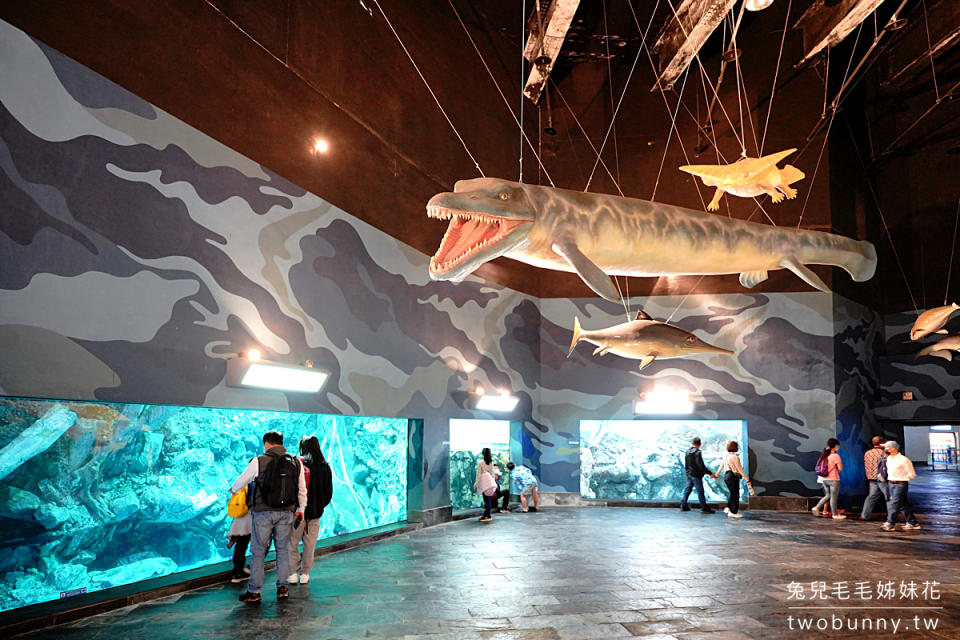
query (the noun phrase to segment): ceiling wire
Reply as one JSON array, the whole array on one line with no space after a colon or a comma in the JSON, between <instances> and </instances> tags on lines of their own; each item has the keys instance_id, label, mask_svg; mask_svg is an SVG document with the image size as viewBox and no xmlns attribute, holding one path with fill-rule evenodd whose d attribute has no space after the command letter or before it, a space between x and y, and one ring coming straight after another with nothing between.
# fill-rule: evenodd
<instances>
[{"instance_id":1,"label":"ceiling wire","mask_svg":"<svg viewBox=\"0 0 960 640\"><path fill-rule=\"evenodd\" d=\"M738 103L738 115L740 120L741 136L741 158L747 158L746 135L743 112L743 102L741 99L741 85L743 80L739 62L739 52L737 49L736 34L741 23L746 3L742 1L740 13L731 29L731 47L735 57L734 61L735 71L735 81ZM733 14L729 14L731 18Z\"/></svg>"},{"instance_id":2,"label":"ceiling wire","mask_svg":"<svg viewBox=\"0 0 960 640\"><path fill-rule=\"evenodd\" d=\"M822 162L824 152L828 142L830 133L834 119L839 107L832 107L828 124L821 148L813 174L809 182L804 201L798 220L797 229L801 228L802 222L813 188L820 167ZM863 23L861 22L858 28L856 37L851 50L851 55L842 81L841 86L845 84L851 69L858 42L863 29ZM827 70L824 76L825 91L824 108L826 108L826 92L829 86L829 50L828 48Z\"/></svg>"},{"instance_id":3,"label":"ceiling wire","mask_svg":"<svg viewBox=\"0 0 960 640\"><path fill-rule=\"evenodd\" d=\"M459 140L464 149L474 164L481 176L486 177L478 162L469 149L458 130L449 117L412 56L391 22L383 10L378 0L373 0L377 7L419 76L445 119Z\"/></svg>"},{"instance_id":4,"label":"ceiling wire","mask_svg":"<svg viewBox=\"0 0 960 640\"><path fill-rule=\"evenodd\" d=\"M864 178L875 205L878 212L896 261L909 295L915 311L919 314L919 308L908 279L881 206L869 175L851 126L844 111L843 117L845 122L858 159L860 163Z\"/></svg>"},{"instance_id":5,"label":"ceiling wire","mask_svg":"<svg viewBox=\"0 0 960 640\"><path fill-rule=\"evenodd\" d=\"M607 18L607 0L603 0L603 12L605 39L606 58L608 74L608 83L611 113L611 119L613 116L613 108L614 96L612 67L610 49L610 39ZM613 130L615 165L615 169L617 181L621 180L619 157L619 152L617 132L615 126Z\"/></svg>"},{"instance_id":6,"label":"ceiling wire","mask_svg":"<svg viewBox=\"0 0 960 640\"><path fill-rule=\"evenodd\" d=\"M596 147L590 138L584 127L569 103L568 103L558 85L554 82L553 87L557 94L561 99L564 105L577 125L585 139L588 143L617 190L622 197L624 193L619 185L619 181L615 178L607 165L602 159L600 154Z\"/></svg>"},{"instance_id":7,"label":"ceiling wire","mask_svg":"<svg viewBox=\"0 0 960 640\"><path fill-rule=\"evenodd\" d=\"M520 136L519 145L519 182L523 184L523 160L524 150L523 146L524 128L523 124L524 120L524 105L525 97L524 92L525 84L524 80L525 76L525 65L524 46L523 42L526 35L526 0L523 0L522 5L521 25L520 70L520 105L519 110L520 114L519 121ZM539 16L539 0L534 0L537 4L537 12ZM541 43L542 41L542 30L541 32Z\"/></svg>"},{"instance_id":8,"label":"ceiling wire","mask_svg":"<svg viewBox=\"0 0 960 640\"><path fill-rule=\"evenodd\" d=\"M676 121L678 112L683 99L684 90L689 76L689 67L684 75L684 79L678 96L676 109L672 112L671 123L660 164L652 194L650 199L655 200L658 187L662 172L668 152L673 133L676 129Z\"/></svg>"},{"instance_id":9,"label":"ceiling wire","mask_svg":"<svg viewBox=\"0 0 960 640\"><path fill-rule=\"evenodd\" d=\"M483 55L480 51L452 1L453 0L447 0L463 30L478 56L501 97L515 123L521 131L521 134L530 149L535 155L538 163L551 185L555 187L549 172L544 165L541 158L537 152L528 136L521 126L519 121L509 102L486 61Z\"/></svg>"},{"instance_id":10,"label":"ceiling wire","mask_svg":"<svg viewBox=\"0 0 960 640\"><path fill-rule=\"evenodd\" d=\"M949 290L952 271L953 258L955 254L956 244L958 225L960 225L960 197L958 197L957 209L953 234L949 266L947 272L947 279L943 305L948 305L948 300Z\"/></svg>"},{"instance_id":11,"label":"ceiling wire","mask_svg":"<svg viewBox=\"0 0 960 640\"><path fill-rule=\"evenodd\" d=\"M930 61L933 83L937 102L939 103L941 98L940 99L936 70L934 62L932 46L930 38L930 34L928 18L926 4L926 0L922 0L922 5L926 35L928 46L928 54Z\"/></svg>"},{"instance_id":12,"label":"ceiling wire","mask_svg":"<svg viewBox=\"0 0 960 640\"><path fill-rule=\"evenodd\" d=\"M770 96L768 103L768 108L758 154L761 158L763 155L763 150L770 120L776 88L779 70L787 32L792 5L792 0L789 0L788 3L777 61ZM876 12L874 12L874 17L876 20Z\"/></svg>"}]
</instances>

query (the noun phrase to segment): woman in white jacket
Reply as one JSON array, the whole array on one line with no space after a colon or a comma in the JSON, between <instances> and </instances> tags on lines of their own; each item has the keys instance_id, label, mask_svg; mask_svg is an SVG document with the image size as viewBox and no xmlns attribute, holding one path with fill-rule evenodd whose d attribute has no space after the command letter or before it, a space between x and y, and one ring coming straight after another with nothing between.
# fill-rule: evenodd
<instances>
[{"instance_id":1,"label":"woman in white jacket","mask_svg":"<svg viewBox=\"0 0 960 640\"><path fill-rule=\"evenodd\" d=\"M737 452L739 448L737 441L730 441L727 446L727 452L717 473L722 474L729 493L727 506L724 510L730 518L743 518L739 512L740 496L740 480L746 480L747 488L752 490L752 485L744 470Z\"/></svg>"}]
</instances>

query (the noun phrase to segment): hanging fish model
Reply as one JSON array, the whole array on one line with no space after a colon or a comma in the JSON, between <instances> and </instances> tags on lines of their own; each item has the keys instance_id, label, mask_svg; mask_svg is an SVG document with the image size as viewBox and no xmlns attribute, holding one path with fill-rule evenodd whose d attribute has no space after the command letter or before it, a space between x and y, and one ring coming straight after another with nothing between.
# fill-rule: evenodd
<instances>
[{"instance_id":1,"label":"hanging fish model","mask_svg":"<svg viewBox=\"0 0 960 640\"><path fill-rule=\"evenodd\" d=\"M641 361L639 368L643 369L657 358L665 359L682 357L701 353L732 354L730 350L715 347L704 342L691 333L673 325L653 320L641 310L637 315L635 320L595 331L583 330L579 323L579 319L575 317L572 341L567 357L572 354L578 342L582 340L597 345L592 355L601 355L609 353Z\"/></svg>"},{"instance_id":2,"label":"hanging fish model","mask_svg":"<svg viewBox=\"0 0 960 640\"><path fill-rule=\"evenodd\" d=\"M718 187L707 209L711 211L719 210L719 203L724 193L742 197L754 197L767 193L775 204L780 202L785 198L794 199L798 192L789 185L804 178L805 174L791 165L786 165L782 170L777 168L776 164L797 150L789 149L759 158L744 158L728 165L691 165L678 167L682 171L700 177L706 186Z\"/></svg>"},{"instance_id":3,"label":"hanging fish model","mask_svg":"<svg viewBox=\"0 0 960 640\"><path fill-rule=\"evenodd\" d=\"M739 273L742 285L751 287L767 279L769 270L787 268L816 289L827 292L829 288L806 264L822 264L843 267L857 282L872 278L877 264L873 244L823 232L791 229L744 221L651 201L530 185L494 178L479 178L457 182L454 191L434 195L427 204L428 217L451 221L436 253L430 260L429 272L431 279L460 281L485 262L504 256L541 268L577 273L592 290L605 299L619 301L621 296L609 276L714 275Z\"/></svg>"},{"instance_id":4,"label":"hanging fish model","mask_svg":"<svg viewBox=\"0 0 960 640\"><path fill-rule=\"evenodd\" d=\"M955 302L951 304L930 309L919 315L914 324L911 330L910 335L911 340L918 340L923 337L932 333L946 334L948 332L943 329L952 313L960 308Z\"/></svg>"},{"instance_id":5,"label":"hanging fish model","mask_svg":"<svg viewBox=\"0 0 960 640\"><path fill-rule=\"evenodd\" d=\"M953 335L942 339L936 343L926 347L916 354L915 359L927 355L943 358L948 361L952 361L952 351L960 352L960 335Z\"/></svg>"}]
</instances>

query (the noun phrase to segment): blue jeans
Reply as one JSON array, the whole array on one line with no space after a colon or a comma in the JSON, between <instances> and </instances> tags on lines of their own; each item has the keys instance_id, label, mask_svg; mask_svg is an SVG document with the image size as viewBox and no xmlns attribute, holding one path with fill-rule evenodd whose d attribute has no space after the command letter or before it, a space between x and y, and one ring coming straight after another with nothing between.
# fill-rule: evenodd
<instances>
[{"instance_id":1,"label":"blue jeans","mask_svg":"<svg viewBox=\"0 0 960 640\"><path fill-rule=\"evenodd\" d=\"M838 502L840 487L840 480L834 480L824 479L822 482L825 494L816 505L817 510L821 508L829 501L832 513L832 515L839 515L838 506Z\"/></svg>"},{"instance_id":2,"label":"blue jeans","mask_svg":"<svg viewBox=\"0 0 960 640\"><path fill-rule=\"evenodd\" d=\"M252 511L252 522L251 555L250 566L251 572L247 588L249 592L259 592L264 583L264 563L266 552L270 545L271 539L275 541L277 565L277 587L288 585L287 579L290 574L290 551L291 535L294 519L294 513L289 511Z\"/></svg>"},{"instance_id":3,"label":"blue jeans","mask_svg":"<svg viewBox=\"0 0 960 640\"><path fill-rule=\"evenodd\" d=\"M868 481L869 487L869 493L864 503L863 509L861 514L861 518L866 519L870 518L879 499L882 495L885 503L889 499L888 488L888 482L879 479L875 481L873 480Z\"/></svg>"},{"instance_id":4,"label":"blue jeans","mask_svg":"<svg viewBox=\"0 0 960 640\"><path fill-rule=\"evenodd\" d=\"M887 523L892 525L896 523L898 513L902 513L906 522L913 524L918 524L912 508L907 496L908 483L889 483L889 497L887 503Z\"/></svg>"},{"instance_id":5,"label":"blue jeans","mask_svg":"<svg viewBox=\"0 0 960 640\"><path fill-rule=\"evenodd\" d=\"M696 487L701 509L706 509L707 505L705 499L705 495L703 481L703 477L694 477L687 475L687 483L682 495L681 504L682 507L687 506L688 499L694 486Z\"/></svg>"}]
</instances>

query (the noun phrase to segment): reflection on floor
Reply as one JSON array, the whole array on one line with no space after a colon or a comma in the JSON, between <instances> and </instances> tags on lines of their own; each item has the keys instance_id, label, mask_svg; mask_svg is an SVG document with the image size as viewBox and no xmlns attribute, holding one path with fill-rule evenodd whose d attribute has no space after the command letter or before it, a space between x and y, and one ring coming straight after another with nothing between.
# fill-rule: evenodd
<instances>
[{"instance_id":1,"label":"reflection on floor","mask_svg":"<svg viewBox=\"0 0 960 640\"><path fill-rule=\"evenodd\" d=\"M960 638L960 473L925 473L911 490L919 508L922 531L883 533L876 522L836 521L807 515L749 511L742 520L670 509L612 508L548 509L539 513L496 515L493 524L481 525L474 519L439 526L324 558L315 566L311 584L293 587L289 601L277 603L271 587L258 607L236 601L240 586L228 585L194 591L35 634L28 637L83 639L252 638L291 640L302 638L421 638L433 640L507 639L518 640L581 639L631 636L717 640L735 638L893 637L893 624L898 624L896 638ZM807 623L845 629L823 633L798 628ZM936 633L913 629L937 621ZM810 583L825 582L823 593ZM822 607L803 612L795 607ZM913 598L910 582L918 585ZM862 631L868 621L874 630Z\"/></svg>"}]
</instances>

